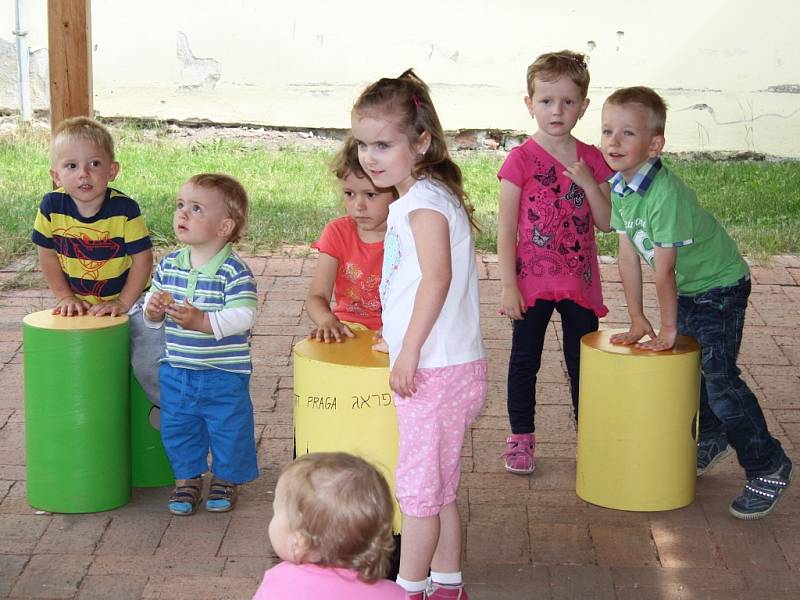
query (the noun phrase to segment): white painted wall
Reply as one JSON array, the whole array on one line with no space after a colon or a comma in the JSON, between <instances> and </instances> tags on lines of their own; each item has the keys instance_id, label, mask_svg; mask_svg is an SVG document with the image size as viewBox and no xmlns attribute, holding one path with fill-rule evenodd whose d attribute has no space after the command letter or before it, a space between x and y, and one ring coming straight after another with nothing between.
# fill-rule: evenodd
<instances>
[{"instance_id":1,"label":"white painted wall","mask_svg":"<svg viewBox=\"0 0 800 600\"><path fill-rule=\"evenodd\" d=\"M259 123L282 126L347 128L351 103L366 82L413 67L431 84L441 119L448 130L471 128L530 131L531 122L522 104L526 67L540 52L568 48L589 53L592 81L590 110L575 132L580 138L597 142L599 110L605 96L619 86L642 84L658 88L670 104L667 132L668 150L751 150L786 156L800 156L800 94L767 91L789 85L800 93L800 54L796 47L800 7L790 0L765 0L758 4L741 0L606 1L566 0L558 4L515 0L409 0L405 2L302 0L283 2L248 0L190 0L121 2L112 0L92 0L95 106L99 114ZM47 47L46 0L25 0L31 50ZM0 2L0 40L13 41L13 0ZM182 32L193 55L207 61L183 61L176 45ZM15 89L0 97L0 105L15 107Z\"/></svg>"}]
</instances>

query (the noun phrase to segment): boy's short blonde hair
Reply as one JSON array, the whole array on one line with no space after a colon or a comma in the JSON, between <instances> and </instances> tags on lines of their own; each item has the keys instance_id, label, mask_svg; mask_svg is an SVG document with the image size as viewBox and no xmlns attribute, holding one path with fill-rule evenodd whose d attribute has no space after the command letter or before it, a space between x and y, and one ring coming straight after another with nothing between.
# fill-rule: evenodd
<instances>
[{"instance_id":1,"label":"boy's short blonde hair","mask_svg":"<svg viewBox=\"0 0 800 600\"><path fill-rule=\"evenodd\" d=\"M106 153L111 161L115 161L114 141L110 131L103 125L95 119L87 117L72 117L60 122L53 131L50 151L51 165L55 165L59 155L65 145L79 139L85 139L91 141Z\"/></svg>"},{"instance_id":2,"label":"boy's short blonde hair","mask_svg":"<svg viewBox=\"0 0 800 600\"><path fill-rule=\"evenodd\" d=\"M619 89L614 92L605 100L604 105L609 104L619 106L623 106L627 104L637 104L641 106L650 113L650 122L651 132L655 135L664 135L665 129L667 107L665 102L662 97L651 88L643 86L635 86Z\"/></svg>"},{"instance_id":3,"label":"boy's short blonde hair","mask_svg":"<svg viewBox=\"0 0 800 600\"><path fill-rule=\"evenodd\" d=\"M201 173L189 178L188 183L207 189L215 189L222 195L230 218L234 221L234 227L228 239L231 243L239 241L246 227L248 216L248 197L245 189L238 180L227 174L213 173Z\"/></svg>"},{"instance_id":4,"label":"boy's short blonde hair","mask_svg":"<svg viewBox=\"0 0 800 600\"><path fill-rule=\"evenodd\" d=\"M527 80L528 96L533 97L535 89L535 78L544 81L554 81L563 76L570 78L580 89L582 98L587 98L590 79L586 55L568 50L564 50L556 52L546 53L539 56L527 69Z\"/></svg>"},{"instance_id":5,"label":"boy's short blonde hair","mask_svg":"<svg viewBox=\"0 0 800 600\"><path fill-rule=\"evenodd\" d=\"M358 457L341 452L307 454L298 458L284 470L280 477L289 526L301 541L303 555L298 557L298 562L309 562L310 555L318 565L349 568L357 571L361 580L369 582L380 579L387 574L393 547L392 528L394 508L390 489L384 477L368 462Z\"/></svg>"}]
</instances>

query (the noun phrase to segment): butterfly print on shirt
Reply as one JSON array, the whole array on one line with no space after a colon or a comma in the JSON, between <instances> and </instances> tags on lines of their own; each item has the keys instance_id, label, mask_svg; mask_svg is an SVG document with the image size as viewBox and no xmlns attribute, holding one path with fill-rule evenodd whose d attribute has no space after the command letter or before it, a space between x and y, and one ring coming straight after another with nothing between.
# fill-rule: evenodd
<instances>
[{"instance_id":1,"label":"butterfly print on shirt","mask_svg":"<svg viewBox=\"0 0 800 600\"><path fill-rule=\"evenodd\" d=\"M516 262L517 276L521 279L544 277L557 277L567 275L586 281L592 278L591 269L587 270L586 249L593 241L585 236L591 236L591 218L589 214L581 216L586 210L586 196L584 190L572 182L559 178L559 165L534 159L524 196L526 200L524 207L520 207L519 218L520 250Z\"/></svg>"},{"instance_id":2,"label":"butterfly print on shirt","mask_svg":"<svg viewBox=\"0 0 800 600\"><path fill-rule=\"evenodd\" d=\"M587 233L589 231L590 223L590 213L588 213L582 218L574 215L571 217L574 224L575 224L577 233L582 235Z\"/></svg>"},{"instance_id":3,"label":"butterfly print on shirt","mask_svg":"<svg viewBox=\"0 0 800 600\"><path fill-rule=\"evenodd\" d=\"M581 247L580 242L576 240L572 246L568 247L563 243L559 244L558 251L560 254L565 255L569 253L570 251L576 253L580 251Z\"/></svg>"},{"instance_id":4,"label":"butterfly print on shirt","mask_svg":"<svg viewBox=\"0 0 800 600\"><path fill-rule=\"evenodd\" d=\"M576 208L580 208L583 204L585 199L585 191L580 187L575 184L575 182L572 182L568 191L565 195L564 198L573 204Z\"/></svg>"},{"instance_id":5,"label":"butterfly print on shirt","mask_svg":"<svg viewBox=\"0 0 800 600\"><path fill-rule=\"evenodd\" d=\"M543 248L547 245L549 241L553 239L554 234L547 235L541 232L538 227L534 227L531 238L532 242L539 247Z\"/></svg>"},{"instance_id":6,"label":"butterfly print on shirt","mask_svg":"<svg viewBox=\"0 0 800 600\"><path fill-rule=\"evenodd\" d=\"M586 264L583 273L583 279L586 284L590 284L592 280L592 275L591 266L588 264Z\"/></svg>"},{"instance_id":7,"label":"butterfly print on shirt","mask_svg":"<svg viewBox=\"0 0 800 600\"><path fill-rule=\"evenodd\" d=\"M551 166L546 173L537 173L532 176L544 186L551 186L556 183L557 179L556 171L555 166Z\"/></svg>"},{"instance_id":8,"label":"butterfly print on shirt","mask_svg":"<svg viewBox=\"0 0 800 600\"><path fill-rule=\"evenodd\" d=\"M517 275L523 278L527 276L527 272L524 261L518 256L516 257L515 266Z\"/></svg>"}]
</instances>

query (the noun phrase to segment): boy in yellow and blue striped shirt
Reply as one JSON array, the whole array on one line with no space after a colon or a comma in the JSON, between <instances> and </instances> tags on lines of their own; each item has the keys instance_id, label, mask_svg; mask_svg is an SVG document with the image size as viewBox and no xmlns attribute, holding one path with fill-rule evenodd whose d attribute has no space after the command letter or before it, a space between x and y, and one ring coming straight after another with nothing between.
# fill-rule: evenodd
<instances>
[{"instance_id":1,"label":"boy in yellow and blue striped shirt","mask_svg":"<svg viewBox=\"0 0 800 600\"><path fill-rule=\"evenodd\" d=\"M39 207L31 239L38 247L38 255L42 272L57 301L53 313L68 316L85 314L114 316L127 313L134 305L147 285L152 269L152 245L146 225L136 202L121 192L108 186L119 173L119 164L115 159L113 138L108 130L95 120L83 116L64 120L53 132L50 174L58 189L45 195Z\"/></svg>"}]
</instances>

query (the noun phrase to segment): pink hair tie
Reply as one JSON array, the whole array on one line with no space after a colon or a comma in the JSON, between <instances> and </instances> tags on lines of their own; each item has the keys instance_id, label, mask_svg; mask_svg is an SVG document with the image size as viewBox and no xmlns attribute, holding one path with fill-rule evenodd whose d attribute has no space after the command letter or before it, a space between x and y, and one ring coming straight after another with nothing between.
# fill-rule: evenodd
<instances>
[{"instance_id":1,"label":"pink hair tie","mask_svg":"<svg viewBox=\"0 0 800 600\"><path fill-rule=\"evenodd\" d=\"M412 94L412 98L411 96L412 101L417 109L421 108L422 102L420 99L416 94Z\"/></svg>"}]
</instances>

